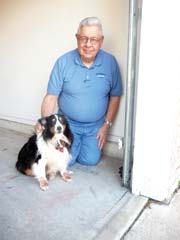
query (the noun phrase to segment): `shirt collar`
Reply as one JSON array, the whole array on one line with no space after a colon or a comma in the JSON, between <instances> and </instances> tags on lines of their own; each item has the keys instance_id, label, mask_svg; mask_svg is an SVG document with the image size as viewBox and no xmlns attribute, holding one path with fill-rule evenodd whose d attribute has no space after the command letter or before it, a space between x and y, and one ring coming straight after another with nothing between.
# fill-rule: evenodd
<instances>
[{"instance_id":1,"label":"shirt collar","mask_svg":"<svg viewBox=\"0 0 180 240\"><path fill-rule=\"evenodd\" d=\"M100 52L98 52L94 62L93 63L90 68L95 68L93 67L100 66L102 63L102 58L100 57L101 53L101 50L98 51ZM75 61L75 64L79 65L84 67L85 66L82 61L79 54L78 49L76 49L76 53L74 61Z\"/></svg>"}]
</instances>

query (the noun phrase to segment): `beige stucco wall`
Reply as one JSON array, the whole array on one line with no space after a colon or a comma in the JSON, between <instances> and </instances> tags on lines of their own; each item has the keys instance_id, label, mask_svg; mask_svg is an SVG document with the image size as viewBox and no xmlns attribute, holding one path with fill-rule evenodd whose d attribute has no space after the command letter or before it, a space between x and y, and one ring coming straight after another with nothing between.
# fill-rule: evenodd
<instances>
[{"instance_id":1,"label":"beige stucco wall","mask_svg":"<svg viewBox=\"0 0 180 240\"><path fill-rule=\"evenodd\" d=\"M33 0L29 1L23 0L0 0L0 14L1 18L0 25L0 80L1 84L0 91L0 119L5 119L33 125L40 116L40 107L46 88L50 72L55 61L61 54L76 47L75 35L79 21L86 16L97 16L103 21L105 40L103 48L115 55L121 67L123 80L125 82L127 55L127 42L128 20L128 1L120 0L94 0L88 1L76 0L78 1L68 0L64 1L60 0ZM114 125L111 130L109 139L114 141L123 136L125 109L124 98L123 97L120 111L119 112Z\"/></svg>"}]
</instances>

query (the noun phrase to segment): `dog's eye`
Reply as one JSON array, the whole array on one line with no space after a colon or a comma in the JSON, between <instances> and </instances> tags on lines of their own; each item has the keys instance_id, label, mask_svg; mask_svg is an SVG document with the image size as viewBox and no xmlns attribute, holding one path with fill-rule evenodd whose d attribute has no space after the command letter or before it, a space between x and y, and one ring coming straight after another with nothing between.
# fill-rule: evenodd
<instances>
[{"instance_id":1,"label":"dog's eye","mask_svg":"<svg viewBox=\"0 0 180 240\"><path fill-rule=\"evenodd\" d=\"M58 118L60 122L62 122L62 118L60 117Z\"/></svg>"},{"instance_id":2,"label":"dog's eye","mask_svg":"<svg viewBox=\"0 0 180 240\"><path fill-rule=\"evenodd\" d=\"M59 117L59 121L63 124L66 124L66 119L62 117Z\"/></svg>"}]
</instances>

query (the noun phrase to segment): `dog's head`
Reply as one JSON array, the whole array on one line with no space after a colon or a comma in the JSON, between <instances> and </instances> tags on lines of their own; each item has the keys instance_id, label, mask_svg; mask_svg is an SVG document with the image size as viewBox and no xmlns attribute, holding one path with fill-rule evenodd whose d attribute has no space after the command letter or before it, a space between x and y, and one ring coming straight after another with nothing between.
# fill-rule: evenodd
<instances>
[{"instance_id":1,"label":"dog's head","mask_svg":"<svg viewBox=\"0 0 180 240\"><path fill-rule=\"evenodd\" d=\"M64 142L65 146L68 146L69 148L72 143L72 134L68 123L66 118L62 115L56 114L55 114L39 119L38 121L41 125L43 130L42 133L43 139L46 141L50 140L54 138L58 141Z\"/></svg>"}]
</instances>

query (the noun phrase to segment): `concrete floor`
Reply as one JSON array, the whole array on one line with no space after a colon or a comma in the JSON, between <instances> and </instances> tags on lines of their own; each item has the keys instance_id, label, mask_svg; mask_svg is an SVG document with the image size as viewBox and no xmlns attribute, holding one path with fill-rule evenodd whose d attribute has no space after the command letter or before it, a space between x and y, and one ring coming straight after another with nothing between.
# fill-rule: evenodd
<instances>
[{"instance_id":1,"label":"concrete floor","mask_svg":"<svg viewBox=\"0 0 180 240\"><path fill-rule=\"evenodd\" d=\"M180 238L180 223L179 225L180 217L180 189L174 196L171 201L168 205L164 204L154 201L150 201L150 202L141 215L135 223L130 230L125 236L122 240L179 240Z\"/></svg>"},{"instance_id":2,"label":"concrete floor","mask_svg":"<svg viewBox=\"0 0 180 240\"><path fill-rule=\"evenodd\" d=\"M57 177L49 183L49 189L45 192L40 189L37 182L34 178L25 176L16 171L15 167L18 151L28 138L28 135L7 129L0 128L0 219L0 240L21 240L19 239L34 240L79 240L106 239L106 237L101 237L109 225L117 214L124 210L126 204L134 198L126 188L122 187L122 185L118 170L122 163L120 159L115 159L104 156L98 166L90 167L82 166L76 163L72 168L74 174L72 183L66 183L59 177ZM119 226L117 226L110 238L107 237L108 240L116 239ZM126 231L129 226L121 226L123 229L122 235ZM124 219L119 219L119 223L125 223ZM139 210L140 211L145 203L144 201Z\"/></svg>"}]
</instances>

